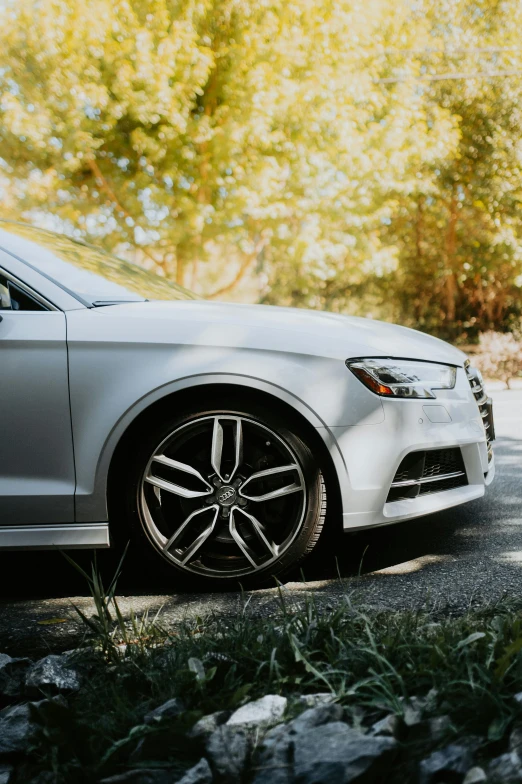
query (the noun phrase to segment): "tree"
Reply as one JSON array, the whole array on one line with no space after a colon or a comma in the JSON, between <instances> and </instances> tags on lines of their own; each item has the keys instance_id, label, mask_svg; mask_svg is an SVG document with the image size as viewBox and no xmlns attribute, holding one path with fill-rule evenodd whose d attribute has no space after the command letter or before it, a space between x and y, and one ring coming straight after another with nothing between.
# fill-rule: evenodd
<instances>
[{"instance_id":1,"label":"tree","mask_svg":"<svg viewBox=\"0 0 522 784\"><path fill-rule=\"evenodd\" d=\"M474 337L481 331L494 328L507 329L515 324L521 312L522 257L520 212L522 193L522 147L520 142L522 86L522 67L518 75L515 66L520 63L520 4L507 2L459 2L438 3L432 26L437 32L432 51L424 54L417 66L426 73L455 74L458 78L427 83L424 88L427 102L446 109L454 120L459 142L435 167L425 161L419 171L420 187L406 199L399 200L390 223L382 232L382 243L394 243L399 251L399 268L394 278L387 281L399 315L408 323L448 337ZM486 77L492 71L506 76Z\"/></svg>"},{"instance_id":2,"label":"tree","mask_svg":"<svg viewBox=\"0 0 522 784\"><path fill-rule=\"evenodd\" d=\"M382 109L378 92L372 101L372 68L361 69L360 61L372 48L384 7L380 2L341 5L332 0L285 2L158 0L94 0L89 4L76 0L18 0L6 6L1 35L2 47L0 134L3 157L18 187L21 209L50 211L76 231L97 236L109 248L134 241L151 261L183 283L186 268L205 259L209 251L240 255L240 272L265 254L274 265L287 258L310 265L311 278L331 275L339 259L348 265L352 259L353 225L338 219L361 200L373 200L365 182L378 152L368 152L367 119Z\"/></svg>"},{"instance_id":3,"label":"tree","mask_svg":"<svg viewBox=\"0 0 522 784\"><path fill-rule=\"evenodd\" d=\"M520 244L521 98L522 8L516 0L417 0L413 3L385 0L95 0L7 0L0 12L0 164L9 182L10 211L50 226L51 214L61 230L86 236L182 282L189 278L208 293L204 261L223 259L222 278L209 293L225 296L252 268L259 273L264 301L393 318L450 337L491 328L508 329L521 310L522 256Z\"/></svg>"}]
</instances>

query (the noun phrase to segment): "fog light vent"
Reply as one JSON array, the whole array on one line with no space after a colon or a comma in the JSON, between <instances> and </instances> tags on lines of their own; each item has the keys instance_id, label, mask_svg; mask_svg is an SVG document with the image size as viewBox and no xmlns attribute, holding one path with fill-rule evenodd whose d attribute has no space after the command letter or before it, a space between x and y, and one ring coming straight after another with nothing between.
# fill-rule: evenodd
<instances>
[{"instance_id":1,"label":"fog light vent","mask_svg":"<svg viewBox=\"0 0 522 784\"><path fill-rule=\"evenodd\" d=\"M462 454L460 448L441 449L413 452L407 455L401 463L396 473L387 498L387 502L416 498L417 496L449 490L468 485Z\"/></svg>"}]
</instances>

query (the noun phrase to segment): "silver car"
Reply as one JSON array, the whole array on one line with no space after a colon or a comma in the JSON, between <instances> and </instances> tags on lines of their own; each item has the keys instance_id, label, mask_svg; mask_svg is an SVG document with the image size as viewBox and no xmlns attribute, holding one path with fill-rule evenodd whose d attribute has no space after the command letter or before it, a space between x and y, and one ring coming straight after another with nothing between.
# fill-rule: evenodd
<instances>
[{"instance_id":1,"label":"silver car","mask_svg":"<svg viewBox=\"0 0 522 784\"><path fill-rule=\"evenodd\" d=\"M425 526L423 515L481 497L494 476L492 408L480 375L458 349L422 333L366 319L283 308L205 302L164 279L91 246L22 224L0 222L0 548L88 548L122 546L131 538L149 569L165 569L175 585L180 577L199 582L260 584L291 569L313 549L324 528L327 508L331 527L351 531L416 518Z\"/></svg>"}]
</instances>

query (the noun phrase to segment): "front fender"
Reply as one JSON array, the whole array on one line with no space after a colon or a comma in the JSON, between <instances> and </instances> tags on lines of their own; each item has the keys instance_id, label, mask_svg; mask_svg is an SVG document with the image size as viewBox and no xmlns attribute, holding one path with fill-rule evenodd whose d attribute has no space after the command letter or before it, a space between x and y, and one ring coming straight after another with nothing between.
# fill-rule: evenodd
<instances>
[{"instance_id":1,"label":"front fender","mask_svg":"<svg viewBox=\"0 0 522 784\"><path fill-rule=\"evenodd\" d=\"M78 486L76 498L76 518L78 522L103 521L108 520L107 497L107 485L110 465L119 442L138 417L156 403L188 388L210 387L214 385L229 385L234 388L243 387L247 390L255 389L270 395L276 399L285 403L297 412L315 428L325 444L334 465L342 495L348 490L348 476L345 462L336 440L331 431L312 408L303 400L279 386L261 379L237 374L215 373L203 373L167 383L151 391L126 410L114 425L107 437L101 451L95 469L92 484L89 480L88 473L84 474L85 483Z\"/></svg>"}]
</instances>

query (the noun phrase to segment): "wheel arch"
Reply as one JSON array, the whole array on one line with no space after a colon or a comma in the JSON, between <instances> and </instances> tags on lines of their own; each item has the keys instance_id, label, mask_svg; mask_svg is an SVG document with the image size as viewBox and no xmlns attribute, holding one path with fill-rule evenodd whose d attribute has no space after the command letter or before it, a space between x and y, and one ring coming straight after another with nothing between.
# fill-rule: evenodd
<instances>
[{"instance_id":1,"label":"wheel arch","mask_svg":"<svg viewBox=\"0 0 522 784\"><path fill-rule=\"evenodd\" d=\"M264 382L265 388L252 386L253 379L246 378L200 380L196 383L172 390L132 411L125 418L124 428L120 426L117 439L114 439L106 472L106 484L104 491L109 520L113 503L113 494L119 483L128 452L128 448L139 432L151 425L174 407L179 408L200 403L208 408L209 400L223 400L226 396L239 395L246 400L265 405L281 414L298 429L307 445L318 458L325 479L331 515L339 518L339 529L342 530L342 498L339 477L340 453L337 446L328 445L323 435L330 434L324 424L304 402L284 390Z\"/></svg>"}]
</instances>

